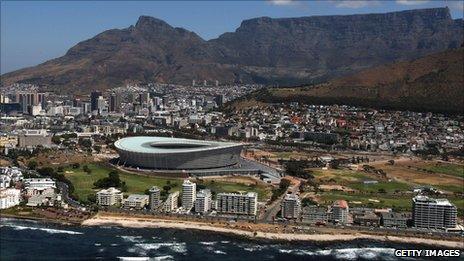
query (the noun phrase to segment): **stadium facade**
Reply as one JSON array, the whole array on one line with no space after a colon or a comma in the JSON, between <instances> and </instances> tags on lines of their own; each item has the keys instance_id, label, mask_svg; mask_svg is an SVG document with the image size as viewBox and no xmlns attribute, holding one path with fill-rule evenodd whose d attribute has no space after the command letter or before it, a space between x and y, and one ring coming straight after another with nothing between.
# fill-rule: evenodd
<instances>
[{"instance_id":1,"label":"stadium facade","mask_svg":"<svg viewBox=\"0 0 464 261\"><path fill-rule=\"evenodd\" d=\"M209 169L220 168L232 166L238 163L240 159L240 155L243 145L236 143L173 138L163 137L138 136L136 137L129 137L121 139L115 142L115 146L120 156L119 162L126 166L149 169L162 170L186 170Z\"/></svg>"}]
</instances>

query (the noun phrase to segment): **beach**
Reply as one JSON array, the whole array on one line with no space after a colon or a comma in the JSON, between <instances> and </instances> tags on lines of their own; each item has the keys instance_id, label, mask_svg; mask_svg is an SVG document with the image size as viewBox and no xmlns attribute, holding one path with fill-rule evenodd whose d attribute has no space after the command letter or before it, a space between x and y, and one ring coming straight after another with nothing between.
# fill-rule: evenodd
<instances>
[{"instance_id":1,"label":"beach","mask_svg":"<svg viewBox=\"0 0 464 261\"><path fill-rule=\"evenodd\" d=\"M82 222L82 226L118 226L132 228L165 228L189 230L199 230L220 233L231 234L250 238L271 240L288 241L334 242L339 241L368 240L383 242L389 242L428 245L435 247L458 249L464 249L464 240L448 240L402 236L376 235L359 232L347 234L339 233L317 233L313 234L293 233L283 233L267 232L255 230L250 226L245 227L227 227L222 224L214 224L203 222L166 219L145 216L141 217L124 216L104 213L99 213L93 217Z\"/></svg>"}]
</instances>

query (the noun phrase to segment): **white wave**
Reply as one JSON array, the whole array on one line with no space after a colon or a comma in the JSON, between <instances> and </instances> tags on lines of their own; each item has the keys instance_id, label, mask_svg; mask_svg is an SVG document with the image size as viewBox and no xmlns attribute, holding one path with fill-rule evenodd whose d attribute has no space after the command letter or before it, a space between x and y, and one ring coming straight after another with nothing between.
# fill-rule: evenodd
<instances>
[{"instance_id":1,"label":"white wave","mask_svg":"<svg viewBox=\"0 0 464 261\"><path fill-rule=\"evenodd\" d=\"M369 259L378 259L381 255L383 259L384 259L390 256L393 258L394 250L393 248L345 248L343 249L329 249L312 251L308 250L300 249L279 249L280 254L281 253L293 254L298 255L309 255L324 256L328 256L333 255L336 259L351 260L356 260L360 258Z\"/></svg>"},{"instance_id":2,"label":"white wave","mask_svg":"<svg viewBox=\"0 0 464 261\"><path fill-rule=\"evenodd\" d=\"M182 243L174 242L170 243L164 242L166 243L139 243L134 245L134 247L140 248L144 251L157 250L161 248L162 247L167 247L171 250L177 253L186 253L187 249L186 248L186 243Z\"/></svg>"},{"instance_id":3,"label":"white wave","mask_svg":"<svg viewBox=\"0 0 464 261\"><path fill-rule=\"evenodd\" d=\"M114 247L115 246L119 246L119 244L112 243L110 246Z\"/></svg>"},{"instance_id":4,"label":"white wave","mask_svg":"<svg viewBox=\"0 0 464 261\"><path fill-rule=\"evenodd\" d=\"M230 241L219 241L223 244L227 244L231 242Z\"/></svg>"},{"instance_id":5,"label":"white wave","mask_svg":"<svg viewBox=\"0 0 464 261\"><path fill-rule=\"evenodd\" d=\"M97 246L101 246L101 243L96 243L93 245Z\"/></svg>"},{"instance_id":6,"label":"white wave","mask_svg":"<svg viewBox=\"0 0 464 261\"><path fill-rule=\"evenodd\" d=\"M215 250L214 253L217 254L221 254L226 255L227 253L223 251L219 250Z\"/></svg>"},{"instance_id":7,"label":"white wave","mask_svg":"<svg viewBox=\"0 0 464 261\"><path fill-rule=\"evenodd\" d=\"M142 238L142 236L117 236L123 239L124 241L129 242L135 243L139 243L145 241Z\"/></svg>"},{"instance_id":8,"label":"white wave","mask_svg":"<svg viewBox=\"0 0 464 261\"><path fill-rule=\"evenodd\" d=\"M208 246L217 244L219 242L199 242L199 244L206 245Z\"/></svg>"},{"instance_id":9,"label":"white wave","mask_svg":"<svg viewBox=\"0 0 464 261\"><path fill-rule=\"evenodd\" d=\"M46 232L52 234L68 234L77 235L81 235L84 233L68 230L63 230L46 228L36 227L32 227L24 226L9 224L5 224L0 226L10 227L15 230L37 230Z\"/></svg>"},{"instance_id":10,"label":"white wave","mask_svg":"<svg viewBox=\"0 0 464 261\"><path fill-rule=\"evenodd\" d=\"M246 251L251 252L255 251L259 251L265 248L265 246L257 245L256 246L244 247L243 249Z\"/></svg>"},{"instance_id":11,"label":"white wave","mask_svg":"<svg viewBox=\"0 0 464 261\"><path fill-rule=\"evenodd\" d=\"M165 255L167 256L161 256L153 257L153 260L159 261L164 260L174 260L174 257L169 255Z\"/></svg>"}]
</instances>

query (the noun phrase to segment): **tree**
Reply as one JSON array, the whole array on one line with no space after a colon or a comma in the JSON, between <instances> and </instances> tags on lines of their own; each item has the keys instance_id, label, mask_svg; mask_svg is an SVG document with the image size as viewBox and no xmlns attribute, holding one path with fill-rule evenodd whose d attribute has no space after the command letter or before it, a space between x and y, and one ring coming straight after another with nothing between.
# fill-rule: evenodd
<instances>
[{"instance_id":1,"label":"tree","mask_svg":"<svg viewBox=\"0 0 464 261\"><path fill-rule=\"evenodd\" d=\"M96 203L96 194L92 194L94 193L90 194L87 196L87 201L89 201L91 203Z\"/></svg>"},{"instance_id":2,"label":"tree","mask_svg":"<svg viewBox=\"0 0 464 261\"><path fill-rule=\"evenodd\" d=\"M58 145L61 144L61 137L59 136L53 136L51 140L52 142Z\"/></svg>"},{"instance_id":3,"label":"tree","mask_svg":"<svg viewBox=\"0 0 464 261\"><path fill-rule=\"evenodd\" d=\"M83 171L87 173L87 174L91 174L92 170L86 165L83 166Z\"/></svg>"},{"instance_id":4,"label":"tree","mask_svg":"<svg viewBox=\"0 0 464 261\"><path fill-rule=\"evenodd\" d=\"M317 202L316 202L310 198L303 198L301 202L303 207L304 207L312 205L317 205Z\"/></svg>"},{"instance_id":5,"label":"tree","mask_svg":"<svg viewBox=\"0 0 464 261\"><path fill-rule=\"evenodd\" d=\"M289 187L291 183L290 180L286 179L281 179L280 183L279 184L279 189L281 189L285 190Z\"/></svg>"},{"instance_id":6,"label":"tree","mask_svg":"<svg viewBox=\"0 0 464 261\"><path fill-rule=\"evenodd\" d=\"M57 172L64 172L64 170L63 166L59 166L57 169Z\"/></svg>"},{"instance_id":7,"label":"tree","mask_svg":"<svg viewBox=\"0 0 464 261\"><path fill-rule=\"evenodd\" d=\"M36 161L34 160L32 160L28 162L28 168L32 170L36 169L38 165Z\"/></svg>"},{"instance_id":8,"label":"tree","mask_svg":"<svg viewBox=\"0 0 464 261\"><path fill-rule=\"evenodd\" d=\"M119 187L127 190L127 186L126 186L125 182L121 182L120 178L119 177L119 173L115 171L111 171L108 175L109 176L98 180L95 183L94 181L94 185L96 188L100 188Z\"/></svg>"},{"instance_id":9,"label":"tree","mask_svg":"<svg viewBox=\"0 0 464 261\"><path fill-rule=\"evenodd\" d=\"M73 163L72 166L73 169L78 169L80 166L80 164L78 163Z\"/></svg>"}]
</instances>

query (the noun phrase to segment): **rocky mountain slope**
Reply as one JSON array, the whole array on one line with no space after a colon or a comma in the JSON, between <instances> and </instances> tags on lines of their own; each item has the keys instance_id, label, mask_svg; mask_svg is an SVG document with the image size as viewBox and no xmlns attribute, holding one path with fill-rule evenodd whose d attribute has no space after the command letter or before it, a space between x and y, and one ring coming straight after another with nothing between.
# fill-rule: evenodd
<instances>
[{"instance_id":1,"label":"rocky mountain slope","mask_svg":"<svg viewBox=\"0 0 464 261\"><path fill-rule=\"evenodd\" d=\"M409 60L440 51L458 47L463 40L463 19L453 20L447 8L437 8L406 11L382 14L370 14L339 16L321 16L275 19L264 17L243 21L240 27L234 32L226 33L215 39L206 41L194 33L181 28L175 28L160 20L142 15L135 25L124 29L108 30L71 48L64 56L46 62L37 66L23 69L2 75L2 84L10 84L14 82L24 82L48 85L75 91L87 91L91 89L103 89L130 82L163 82L188 84L193 80L218 80L222 83L241 82L288 85L321 82L334 77L349 74L366 68L391 62Z\"/></svg>"},{"instance_id":2,"label":"rocky mountain slope","mask_svg":"<svg viewBox=\"0 0 464 261\"><path fill-rule=\"evenodd\" d=\"M422 111L432 111L450 113L464 113L464 47L435 54L411 61L395 63L363 70L355 74L333 80L327 83L295 88L276 88L258 92L251 94L246 101L238 101L230 106L239 108L241 103L245 102L249 104L251 100L268 103L279 102L298 102L318 104L345 104L370 107Z\"/></svg>"}]
</instances>

